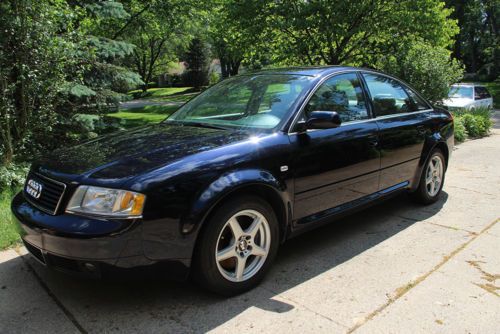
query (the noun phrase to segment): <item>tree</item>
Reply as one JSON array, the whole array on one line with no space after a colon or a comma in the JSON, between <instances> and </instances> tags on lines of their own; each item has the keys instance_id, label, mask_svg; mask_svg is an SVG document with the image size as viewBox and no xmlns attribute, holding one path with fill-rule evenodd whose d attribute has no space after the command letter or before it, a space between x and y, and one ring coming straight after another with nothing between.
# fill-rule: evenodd
<instances>
[{"instance_id":1,"label":"tree","mask_svg":"<svg viewBox=\"0 0 500 334\"><path fill-rule=\"evenodd\" d=\"M135 45L132 55L128 59L128 65L138 73L144 83L142 87L143 91L147 90L149 82L157 75L166 72L169 63L176 59L179 50L185 51L194 32L203 19L203 6L195 6L192 1L170 0L149 0L145 1L131 0L125 3L131 14L130 18L124 23L116 27L112 37L121 39Z\"/></svg>"},{"instance_id":2,"label":"tree","mask_svg":"<svg viewBox=\"0 0 500 334\"><path fill-rule=\"evenodd\" d=\"M240 66L245 57L245 53L251 45L247 42L249 38L245 34L240 28L236 21L231 19L228 7L232 5L232 1L223 0L213 1L213 6L210 17L209 34L209 39L211 43L213 56L219 59L221 68L221 76L223 79L238 74Z\"/></svg>"},{"instance_id":3,"label":"tree","mask_svg":"<svg viewBox=\"0 0 500 334\"><path fill-rule=\"evenodd\" d=\"M229 7L232 19L238 21L240 28L250 35L255 36L272 46L274 60L285 64L289 63L328 64L332 65L341 64L366 65L373 64L380 55L392 52L408 40L419 38L428 42L433 46L448 47L457 31L456 23L448 18L452 10L444 8L443 3L437 0L403 0L399 1L379 0L342 1L330 0L318 0L304 1L300 0L278 1L256 0L233 1Z\"/></svg>"},{"instance_id":4,"label":"tree","mask_svg":"<svg viewBox=\"0 0 500 334\"><path fill-rule=\"evenodd\" d=\"M97 113L120 100L120 93L141 82L138 76L119 65L120 58L132 52L132 45L104 37L101 33L110 22L122 20L128 15L120 4L112 1L89 0L84 3L60 0L46 1L24 0L8 0L0 2L0 130L2 163L8 164L13 160L14 155L28 157L44 149L52 149L63 142L80 138L79 134L72 133L73 117L76 113L86 112Z\"/></svg>"},{"instance_id":5,"label":"tree","mask_svg":"<svg viewBox=\"0 0 500 334\"><path fill-rule=\"evenodd\" d=\"M207 83L207 63L206 48L203 42L200 38L194 38L191 42L187 52L184 59L187 64L187 70L185 74L186 79L185 79L188 84L199 90L201 87Z\"/></svg>"},{"instance_id":6,"label":"tree","mask_svg":"<svg viewBox=\"0 0 500 334\"><path fill-rule=\"evenodd\" d=\"M402 48L395 53L381 57L376 66L384 71L409 82L428 99L432 102L437 103L441 102L448 94L450 85L459 81L463 75L463 69L461 64L455 59L450 58L451 51L441 47L433 47L422 41L413 41L406 46Z\"/></svg>"},{"instance_id":7,"label":"tree","mask_svg":"<svg viewBox=\"0 0 500 334\"><path fill-rule=\"evenodd\" d=\"M498 32L498 19L500 16L500 0L447 0L446 2L449 7L454 9L452 17L457 19L460 30L453 48L453 55L464 62L467 72L474 73L479 73L482 78L492 80L498 77L500 70L500 38Z\"/></svg>"}]
</instances>

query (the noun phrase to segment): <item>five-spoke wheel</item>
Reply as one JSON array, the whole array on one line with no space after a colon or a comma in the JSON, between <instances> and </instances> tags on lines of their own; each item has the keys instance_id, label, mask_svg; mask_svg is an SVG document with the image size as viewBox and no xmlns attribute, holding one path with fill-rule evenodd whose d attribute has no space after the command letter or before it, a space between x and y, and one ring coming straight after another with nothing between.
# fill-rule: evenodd
<instances>
[{"instance_id":1,"label":"five-spoke wheel","mask_svg":"<svg viewBox=\"0 0 500 334\"><path fill-rule=\"evenodd\" d=\"M441 150L435 148L431 153L424 167L418 188L416 190L413 195L417 201L423 204L430 204L436 202L438 199L443 187L446 169L446 160Z\"/></svg>"},{"instance_id":2,"label":"five-spoke wheel","mask_svg":"<svg viewBox=\"0 0 500 334\"><path fill-rule=\"evenodd\" d=\"M271 239L269 225L265 217L260 213L254 210L244 210L237 213L227 221L218 238L216 249L216 254L217 266L220 272L226 279L237 282L246 280L256 274L264 263L269 252Z\"/></svg>"},{"instance_id":3,"label":"five-spoke wheel","mask_svg":"<svg viewBox=\"0 0 500 334\"><path fill-rule=\"evenodd\" d=\"M242 196L226 201L216 210L214 214L206 224L202 233L195 257L194 266L195 270L193 278L206 287L220 294L229 295L238 294L254 287L264 276L277 252L279 240L279 227L275 212L271 206L261 198L253 196Z\"/></svg>"}]
</instances>

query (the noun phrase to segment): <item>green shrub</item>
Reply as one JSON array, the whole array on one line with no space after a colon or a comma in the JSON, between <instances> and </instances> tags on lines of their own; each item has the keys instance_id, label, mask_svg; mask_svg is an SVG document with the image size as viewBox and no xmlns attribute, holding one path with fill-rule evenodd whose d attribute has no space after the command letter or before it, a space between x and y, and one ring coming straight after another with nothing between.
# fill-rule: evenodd
<instances>
[{"instance_id":1,"label":"green shrub","mask_svg":"<svg viewBox=\"0 0 500 334\"><path fill-rule=\"evenodd\" d=\"M6 166L4 165L0 165L0 192L4 191L5 189L9 189L19 187L23 185L25 181L26 176L29 170L29 165L25 164L21 164L17 165L15 164L11 164Z\"/></svg>"},{"instance_id":2,"label":"green shrub","mask_svg":"<svg viewBox=\"0 0 500 334\"><path fill-rule=\"evenodd\" d=\"M462 120L466 130L468 136L472 138L477 138L486 136L489 132L491 125L491 121L487 118L482 115L473 114L471 113L467 113L462 116Z\"/></svg>"},{"instance_id":3,"label":"green shrub","mask_svg":"<svg viewBox=\"0 0 500 334\"><path fill-rule=\"evenodd\" d=\"M491 111L490 109L483 107L471 110L463 109L453 111L455 127L455 141L460 142L466 139L466 137L475 138L483 137L488 135L493 124L491 120Z\"/></svg>"},{"instance_id":4,"label":"green shrub","mask_svg":"<svg viewBox=\"0 0 500 334\"><path fill-rule=\"evenodd\" d=\"M465 128L462 117L460 116L459 116L454 118L454 137L456 142L459 143L464 141L467 137L466 129Z\"/></svg>"}]
</instances>

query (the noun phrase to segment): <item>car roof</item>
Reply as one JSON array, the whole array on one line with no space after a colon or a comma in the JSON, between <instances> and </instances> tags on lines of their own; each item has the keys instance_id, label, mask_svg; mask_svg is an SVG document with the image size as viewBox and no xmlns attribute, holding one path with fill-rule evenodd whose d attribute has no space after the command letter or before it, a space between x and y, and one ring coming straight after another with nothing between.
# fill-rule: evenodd
<instances>
[{"instance_id":1,"label":"car roof","mask_svg":"<svg viewBox=\"0 0 500 334\"><path fill-rule=\"evenodd\" d=\"M469 87L485 87L484 85L473 83L457 83L452 85L452 86Z\"/></svg>"},{"instance_id":2,"label":"car roof","mask_svg":"<svg viewBox=\"0 0 500 334\"><path fill-rule=\"evenodd\" d=\"M316 76L320 76L327 75L332 73L345 71L350 70L365 70L365 69L353 67L345 66L313 66L309 67L293 67L277 68L267 69L256 72L245 74L286 74L297 75Z\"/></svg>"}]
</instances>

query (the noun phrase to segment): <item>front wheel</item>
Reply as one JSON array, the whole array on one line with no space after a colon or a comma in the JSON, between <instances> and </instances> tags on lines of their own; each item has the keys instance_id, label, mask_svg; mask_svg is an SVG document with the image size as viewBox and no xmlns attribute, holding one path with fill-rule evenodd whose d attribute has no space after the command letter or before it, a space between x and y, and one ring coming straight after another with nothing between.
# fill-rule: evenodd
<instances>
[{"instance_id":1,"label":"front wheel","mask_svg":"<svg viewBox=\"0 0 500 334\"><path fill-rule=\"evenodd\" d=\"M203 230L194 258L194 279L206 288L219 294L230 296L244 292L254 287L261 281L276 255L279 241L279 226L273 209L264 201L258 197L246 196L228 201L218 208Z\"/></svg>"},{"instance_id":2,"label":"front wheel","mask_svg":"<svg viewBox=\"0 0 500 334\"><path fill-rule=\"evenodd\" d=\"M417 201L423 204L432 204L438 200L443 188L446 170L445 157L439 149L435 149L431 154L422 173L418 188L413 195Z\"/></svg>"}]
</instances>

